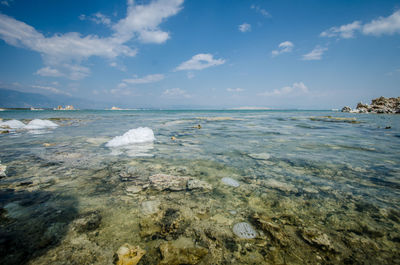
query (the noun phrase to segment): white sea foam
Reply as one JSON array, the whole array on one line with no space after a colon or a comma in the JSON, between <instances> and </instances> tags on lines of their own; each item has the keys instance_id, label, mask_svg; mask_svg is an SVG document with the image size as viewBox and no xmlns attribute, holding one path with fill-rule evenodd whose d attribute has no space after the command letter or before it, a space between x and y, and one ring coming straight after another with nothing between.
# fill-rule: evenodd
<instances>
[{"instance_id":1,"label":"white sea foam","mask_svg":"<svg viewBox=\"0 0 400 265\"><path fill-rule=\"evenodd\" d=\"M107 147L117 147L126 146L134 144L150 143L154 141L155 139L153 131L150 128L146 127L138 127L140 128L132 129L130 130L121 136L117 136L108 142L106 144Z\"/></svg>"},{"instance_id":2,"label":"white sea foam","mask_svg":"<svg viewBox=\"0 0 400 265\"><path fill-rule=\"evenodd\" d=\"M35 119L31 121L25 126L25 129L34 130L40 130L50 128L54 128L59 126L57 124L53 122L48 120Z\"/></svg>"},{"instance_id":3,"label":"white sea foam","mask_svg":"<svg viewBox=\"0 0 400 265\"><path fill-rule=\"evenodd\" d=\"M4 122L0 122L0 127L2 128L19 129L23 129L25 126L25 124L20 121L16 120L11 120Z\"/></svg>"}]
</instances>

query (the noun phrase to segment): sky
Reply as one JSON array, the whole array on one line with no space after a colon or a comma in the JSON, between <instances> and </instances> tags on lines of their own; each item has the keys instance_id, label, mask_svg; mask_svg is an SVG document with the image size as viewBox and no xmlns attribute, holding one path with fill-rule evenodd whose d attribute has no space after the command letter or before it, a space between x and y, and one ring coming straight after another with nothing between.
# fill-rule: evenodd
<instances>
[{"instance_id":1,"label":"sky","mask_svg":"<svg viewBox=\"0 0 400 265\"><path fill-rule=\"evenodd\" d=\"M273 0L269 1L235 0L155 0L151 1L115 0L78 1L64 0L0 0L0 88L60 96L68 95L98 102L106 102L120 107L163 108L178 106L209 108L229 108L252 107L318 109L340 108L345 105L355 106L359 101L368 103L378 96L395 97L400 96L400 1L380 0Z\"/></svg>"}]
</instances>

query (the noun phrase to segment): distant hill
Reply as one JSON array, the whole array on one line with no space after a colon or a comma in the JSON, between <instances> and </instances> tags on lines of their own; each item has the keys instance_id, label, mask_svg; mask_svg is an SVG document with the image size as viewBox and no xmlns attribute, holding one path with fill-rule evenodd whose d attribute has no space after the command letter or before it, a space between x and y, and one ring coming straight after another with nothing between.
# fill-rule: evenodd
<instances>
[{"instance_id":1,"label":"distant hill","mask_svg":"<svg viewBox=\"0 0 400 265\"><path fill-rule=\"evenodd\" d=\"M39 108L53 108L59 105L65 106L66 105L72 105L76 108L83 109L89 109L104 108L109 106L109 104L100 102L93 102L88 100L62 95L46 96L38 93L34 93L22 92L14 90L0 88L0 107L7 108L28 108L32 107Z\"/></svg>"}]
</instances>

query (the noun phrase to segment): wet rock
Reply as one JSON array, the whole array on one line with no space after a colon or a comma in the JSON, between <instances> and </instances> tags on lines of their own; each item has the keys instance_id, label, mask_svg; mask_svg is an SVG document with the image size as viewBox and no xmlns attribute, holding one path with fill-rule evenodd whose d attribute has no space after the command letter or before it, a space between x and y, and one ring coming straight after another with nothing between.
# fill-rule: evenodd
<instances>
[{"instance_id":1,"label":"wet rock","mask_svg":"<svg viewBox=\"0 0 400 265\"><path fill-rule=\"evenodd\" d=\"M243 239L251 239L256 237L257 236L257 232L254 229L250 224L245 222L241 222L234 225L232 231L233 229L234 234Z\"/></svg>"},{"instance_id":2,"label":"wet rock","mask_svg":"<svg viewBox=\"0 0 400 265\"><path fill-rule=\"evenodd\" d=\"M149 177L151 187L159 191L167 190L174 191L179 191L186 190L188 181L190 179L187 177L182 177L163 174L157 174Z\"/></svg>"},{"instance_id":3,"label":"wet rock","mask_svg":"<svg viewBox=\"0 0 400 265\"><path fill-rule=\"evenodd\" d=\"M203 190L211 190L212 188L212 186L208 183L207 182L195 179L189 179L187 183L187 188L190 190L198 189Z\"/></svg>"},{"instance_id":4,"label":"wet rock","mask_svg":"<svg viewBox=\"0 0 400 265\"><path fill-rule=\"evenodd\" d=\"M115 259L114 264L119 265L134 265L138 264L141 258L145 255L146 251L140 248L140 246L131 246L130 244L126 243L119 248L115 255Z\"/></svg>"},{"instance_id":5,"label":"wet rock","mask_svg":"<svg viewBox=\"0 0 400 265\"><path fill-rule=\"evenodd\" d=\"M0 130L0 134L7 134L11 132L8 130Z\"/></svg>"},{"instance_id":6,"label":"wet rock","mask_svg":"<svg viewBox=\"0 0 400 265\"><path fill-rule=\"evenodd\" d=\"M100 211L92 211L86 213L82 215L77 219L73 222L73 229L81 233L86 232L92 231L98 228L100 225L102 218L99 212Z\"/></svg>"},{"instance_id":7,"label":"wet rock","mask_svg":"<svg viewBox=\"0 0 400 265\"><path fill-rule=\"evenodd\" d=\"M357 106L355 110L351 110L351 108L346 106L342 110L342 112L366 113L377 113L381 114L390 113L395 113L399 114L400 112L400 97L394 98L390 98L381 97L374 99L371 101L371 105L361 103L361 102L357 104Z\"/></svg>"},{"instance_id":8,"label":"wet rock","mask_svg":"<svg viewBox=\"0 0 400 265\"><path fill-rule=\"evenodd\" d=\"M350 112L352 109L348 106L346 106L342 108L341 111L342 112Z\"/></svg>"},{"instance_id":9,"label":"wet rock","mask_svg":"<svg viewBox=\"0 0 400 265\"><path fill-rule=\"evenodd\" d=\"M301 236L304 240L310 244L318 247L324 250L334 250L334 247L331 242L328 236L315 228L305 228L300 231Z\"/></svg>"},{"instance_id":10,"label":"wet rock","mask_svg":"<svg viewBox=\"0 0 400 265\"><path fill-rule=\"evenodd\" d=\"M178 240L161 244L159 248L163 258L159 264L162 265L196 264L200 262L201 260L208 252L206 248L195 246L193 242L190 238L181 237Z\"/></svg>"},{"instance_id":11,"label":"wet rock","mask_svg":"<svg viewBox=\"0 0 400 265\"><path fill-rule=\"evenodd\" d=\"M0 178L6 177L6 172L7 166L0 164Z\"/></svg>"}]
</instances>

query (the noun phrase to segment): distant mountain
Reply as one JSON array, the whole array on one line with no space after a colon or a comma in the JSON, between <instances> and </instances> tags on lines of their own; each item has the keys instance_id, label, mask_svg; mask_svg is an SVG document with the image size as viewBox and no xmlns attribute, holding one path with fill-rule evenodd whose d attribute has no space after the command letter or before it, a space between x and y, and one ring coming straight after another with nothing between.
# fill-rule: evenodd
<instances>
[{"instance_id":1,"label":"distant mountain","mask_svg":"<svg viewBox=\"0 0 400 265\"><path fill-rule=\"evenodd\" d=\"M83 109L93 109L109 107L109 104L101 102L93 102L88 100L77 98L72 97L65 95L61 95L47 96L37 93L20 92L15 90L5 89L0 88L0 107L7 108L28 108L32 107L39 108L53 108L59 105L65 106L66 105L72 105L76 108Z\"/></svg>"}]
</instances>

